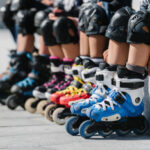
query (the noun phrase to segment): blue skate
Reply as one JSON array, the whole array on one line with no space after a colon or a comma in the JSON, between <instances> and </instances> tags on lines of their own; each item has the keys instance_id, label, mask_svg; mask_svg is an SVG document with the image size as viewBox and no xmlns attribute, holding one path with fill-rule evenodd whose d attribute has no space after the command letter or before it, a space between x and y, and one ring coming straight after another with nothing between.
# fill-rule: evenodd
<instances>
[{"instance_id":1,"label":"blue skate","mask_svg":"<svg viewBox=\"0 0 150 150\"><path fill-rule=\"evenodd\" d=\"M99 102L101 102L105 99L109 92L112 87L112 83L111 82L113 78L116 68L117 67L112 67L106 64L102 64L104 63L100 64L100 68L97 71L95 76L96 78L96 82L97 86L93 89L91 93L91 97L85 100L84 99L79 101L78 103L78 101L71 106L71 112L77 116L72 117L67 121L66 126L66 130L69 134L74 135L78 134L79 132L78 130L81 123L86 120L88 119L86 115L86 109ZM89 71L88 71L89 73L91 72Z\"/></svg>"},{"instance_id":2,"label":"blue skate","mask_svg":"<svg viewBox=\"0 0 150 150\"><path fill-rule=\"evenodd\" d=\"M148 124L145 118L142 114L144 110L144 105L143 101L144 93L143 89L144 87L144 76L140 74L132 72L124 68L118 68L119 72L116 76L114 81L113 82L113 83L116 87L112 90L107 98L100 103L98 103L87 109L86 114L91 120L86 121L81 124L79 131L80 131L80 135L85 138L89 138L94 135L98 132L100 136L101 136L105 137L110 135L114 132L116 132L119 136L123 136L129 134L132 130L135 134L139 135L143 134L147 131L148 127Z\"/></svg>"}]
</instances>

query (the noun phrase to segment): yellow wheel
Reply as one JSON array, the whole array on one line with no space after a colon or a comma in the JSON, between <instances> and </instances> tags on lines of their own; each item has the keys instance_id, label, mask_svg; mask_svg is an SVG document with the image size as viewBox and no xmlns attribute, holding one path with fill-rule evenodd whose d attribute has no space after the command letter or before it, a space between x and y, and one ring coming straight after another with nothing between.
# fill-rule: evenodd
<instances>
[{"instance_id":1,"label":"yellow wheel","mask_svg":"<svg viewBox=\"0 0 150 150\"><path fill-rule=\"evenodd\" d=\"M42 114L40 115L44 115L44 108L48 103L48 101L46 100L42 100L42 101L38 103L37 108L37 113Z\"/></svg>"},{"instance_id":2,"label":"yellow wheel","mask_svg":"<svg viewBox=\"0 0 150 150\"><path fill-rule=\"evenodd\" d=\"M53 122L53 117L52 116L54 111L57 107L57 105L55 104L51 104L47 106L44 113L46 118L51 121Z\"/></svg>"},{"instance_id":3,"label":"yellow wheel","mask_svg":"<svg viewBox=\"0 0 150 150\"><path fill-rule=\"evenodd\" d=\"M32 105L36 100L35 98L29 98L25 103L24 108L25 106L25 110L31 113L35 113L36 112L36 108L33 108Z\"/></svg>"}]
</instances>

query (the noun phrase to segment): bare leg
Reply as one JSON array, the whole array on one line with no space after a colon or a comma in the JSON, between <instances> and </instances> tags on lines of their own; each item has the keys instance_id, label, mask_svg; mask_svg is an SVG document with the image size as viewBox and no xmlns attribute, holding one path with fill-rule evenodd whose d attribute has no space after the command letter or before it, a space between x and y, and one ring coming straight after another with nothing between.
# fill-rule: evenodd
<instances>
[{"instance_id":1,"label":"bare leg","mask_svg":"<svg viewBox=\"0 0 150 150\"><path fill-rule=\"evenodd\" d=\"M49 55L49 51L47 46L45 46L44 41L42 36L40 36L40 43L39 54L42 55Z\"/></svg>"},{"instance_id":2,"label":"bare leg","mask_svg":"<svg viewBox=\"0 0 150 150\"><path fill-rule=\"evenodd\" d=\"M21 36L23 35L21 34L18 35L17 47L17 51L22 52L32 52L34 48L34 36L32 35Z\"/></svg>"},{"instance_id":3,"label":"bare leg","mask_svg":"<svg viewBox=\"0 0 150 150\"><path fill-rule=\"evenodd\" d=\"M93 58L102 58L103 56L103 52L106 46L106 42L107 38L103 36L99 35L91 35L93 36L89 36L89 41L90 53L90 57Z\"/></svg>"},{"instance_id":4,"label":"bare leg","mask_svg":"<svg viewBox=\"0 0 150 150\"><path fill-rule=\"evenodd\" d=\"M122 43L112 40L110 40L109 45L108 52L108 56L107 60L109 64L116 65L125 65L128 57L129 47L130 46L126 43Z\"/></svg>"},{"instance_id":5,"label":"bare leg","mask_svg":"<svg viewBox=\"0 0 150 150\"><path fill-rule=\"evenodd\" d=\"M51 56L56 56L60 58L60 59L64 58L64 55L62 50L60 46L58 45L54 45L56 46L49 46L48 48Z\"/></svg>"},{"instance_id":6,"label":"bare leg","mask_svg":"<svg viewBox=\"0 0 150 150\"><path fill-rule=\"evenodd\" d=\"M150 46L149 46L145 44L131 44L130 47L128 60L128 64L142 67L148 66L147 65L149 59L150 53Z\"/></svg>"},{"instance_id":7,"label":"bare leg","mask_svg":"<svg viewBox=\"0 0 150 150\"><path fill-rule=\"evenodd\" d=\"M69 58L73 59L78 56L79 56L79 44L75 44L72 43L68 44L62 44L61 47L63 51L64 55L65 58Z\"/></svg>"},{"instance_id":8,"label":"bare leg","mask_svg":"<svg viewBox=\"0 0 150 150\"><path fill-rule=\"evenodd\" d=\"M80 55L83 56L90 56L89 45L89 39L87 35L83 32L81 30L80 35Z\"/></svg>"}]
</instances>

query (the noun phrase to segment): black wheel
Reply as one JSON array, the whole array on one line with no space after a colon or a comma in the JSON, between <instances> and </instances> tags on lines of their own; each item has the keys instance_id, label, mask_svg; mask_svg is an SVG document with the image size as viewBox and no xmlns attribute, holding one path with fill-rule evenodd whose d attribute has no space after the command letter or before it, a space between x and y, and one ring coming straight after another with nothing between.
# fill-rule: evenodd
<instances>
[{"instance_id":1,"label":"black wheel","mask_svg":"<svg viewBox=\"0 0 150 150\"><path fill-rule=\"evenodd\" d=\"M7 105L9 109L13 110L17 108L18 104L17 102L19 97L17 96L19 95L10 95L6 100L6 105Z\"/></svg>"},{"instance_id":2,"label":"black wheel","mask_svg":"<svg viewBox=\"0 0 150 150\"><path fill-rule=\"evenodd\" d=\"M132 131L137 135L142 135L146 133L149 129L149 124L147 120L145 119L143 124L140 128L136 128Z\"/></svg>"}]
</instances>

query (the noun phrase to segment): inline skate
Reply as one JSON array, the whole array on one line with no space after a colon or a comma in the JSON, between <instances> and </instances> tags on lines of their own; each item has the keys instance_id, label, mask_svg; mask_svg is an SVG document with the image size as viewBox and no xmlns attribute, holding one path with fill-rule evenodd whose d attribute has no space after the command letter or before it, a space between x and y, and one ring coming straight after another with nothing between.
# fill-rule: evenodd
<instances>
[{"instance_id":1,"label":"inline skate","mask_svg":"<svg viewBox=\"0 0 150 150\"><path fill-rule=\"evenodd\" d=\"M45 82L49 78L50 74L49 63L49 58L46 56L33 56L32 67L32 71L25 79L20 81L11 87L11 95L6 99L6 103L8 107L9 108L13 110L13 109L18 108L16 107L20 105L24 108L25 101L30 97L33 97L32 93L33 89L39 85L40 85Z\"/></svg>"},{"instance_id":2,"label":"inline skate","mask_svg":"<svg viewBox=\"0 0 150 150\"><path fill-rule=\"evenodd\" d=\"M80 76L81 78L81 71L83 70L82 59L80 57L76 57L75 62L75 63L72 68L72 70L70 69L72 72L70 73L74 75L73 76L74 80L72 81L70 86L69 86L65 89L57 92L51 95L50 99L51 103L46 107L45 112L45 116L48 120L53 121L53 119L52 115L54 110L59 106L60 106L59 101L61 96L62 97L63 95L70 94L72 92L76 91L80 88L81 88L84 83L81 79Z\"/></svg>"},{"instance_id":3,"label":"inline skate","mask_svg":"<svg viewBox=\"0 0 150 150\"><path fill-rule=\"evenodd\" d=\"M58 59L55 59L51 57L51 71L53 75L54 76L56 77L51 80L51 84L50 82L42 87L37 87L33 92L33 93L37 99L34 103L31 104L32 107L32 105L37 106L36 109L33 110L37 110L38 113L44 114L44 110L47 105L48 105L49 102L50 93L51 94L59 90L62 90L66 88L67 85L68 87L73 79L71 73L70 75L70 70L74 61L71 59L63 59L63 63L62 60L59 65L58 63ZM39 93L43 93L43 96L45 100L41 99L42 100L38 100L39 94ZM47 89L46 90L45 86L48 85ZM46 93L48 93L49 94L47 97ZM61 65L62 67L59 66ZM56 79L57 76L57 81ZM56 63L57 61L57 65Z\"/></svg>"},{"instance_id":4,"label":"inline skate","mask_svg":"<svg viewBox=\"0 0 150 150\"><path fill-rule=\"evenodd\" d=\"M132 71L130 71L123 67L118 67L116 77L115 75L113 83L115 86L110 93L109 96L100 103L98 103L86 110L86 114L91 120L86 121L81 124L79 130L81 136L85 138L89 138L93 136L98 132L99 135L105 137L110 136L113 132L117 132L115 133L120 136L124 136L128 134L132 131L137 135L141 135L145 133L148 129L148 123L144 116L142 114L144 110L144 83L145 75L140 74Z\"/></svg>"},{"instance_id":5,"label":"inline skate","mask_svg":"<svg viewBox=\"0 0 150 150\"><path fill-rule=\"evenodd\" d=\"M106 97L109 93L113 86L112 84L112 80L116 71L116 66L109 66L108 64L104 63L100 63L95 75L96 81L96 87L92 90L90 98L84 100L84 99L79 102L72 103L71 108L72 109L70 109L73 114L76 115L68 119L66 123L66 130L69 134L73 135L77 135L79 132L79 128L82 122L83 122L86 120L88 120L88 116L87 118L86 113L87 108L88 108L95 104L99 102L102 102ZM89 68L88 72L90 73L91 71ZM85 74L87 74L83 72L83 76Z\"/></svg>"},{"instance_id":6,"label":"inline skate","mask_svg":"<svg viewBox=\"0 0 150 150\"><path fill-rule=\"evenodd\" d=\"M25 78L30 71L31 69L31 54L29 53L17 53L16 50L11 50L9 54L10 60L8 70L5 74L5 75L2 76L0 80L0 95L1 99L0 102L5 105L6 99L10 94L10 90L13 85L19 81Z\"/></svg>"},{"instance_id":7,"label":"inline skate","mask_svg":"<svg viewBox=\"0 0 150 150\"><path fill-rule=\"evenodd\" d=\"M90 75L88 71L86 71L85 78L86 76L86 83L83 83L81 88L76 89L78 90L73 91L69 94L67 94L63 96L61 96L59 101L58 103L62 106L58 108L54 111L53 116L53 120L58 124L64 124L67 118L73 115L72 114L70 111L70 107L69 103L72 102L73 102L83 99L89 98L90 94L90 92L93 88L93 84L91 82L87 82L88 81L95 80L95 74L97 69L97 65L90 60L86 60L88 59L84 60L83 61L83 67L87 70L90 68L93 70L90 73ZM77 79L73 81L77 81L74 83L78 83L79 79L77 80ZM77 88L77 85L76 86Z\"/></svg>"}]
</instances>

